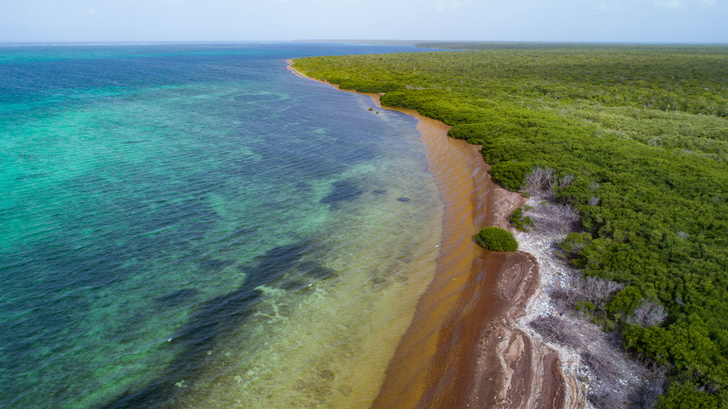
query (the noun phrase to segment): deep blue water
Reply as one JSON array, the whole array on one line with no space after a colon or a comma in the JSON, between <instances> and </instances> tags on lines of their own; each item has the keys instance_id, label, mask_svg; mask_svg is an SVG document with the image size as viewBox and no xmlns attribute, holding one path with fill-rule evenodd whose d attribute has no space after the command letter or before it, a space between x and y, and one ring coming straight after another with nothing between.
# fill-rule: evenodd
<instances>
[{"instance_id":1,"label":"deep blue water","mask_svg":"<svg viewBox=\"0 0 728 409\"><path fill-rule=\"evenodd\" d=\"M412 119L398 113L376 114L368 111L369 99L294 76L286 68L285 59L313 55L422 51L412 47L305 44L179 45L0 47L0 323L0 408L150 407L172 405L177 394L207 368L210 351L237 334L234 342L246 342L249 331L244 327L259 306L264 289L271 287L302 298L312 284L347 275L328 266L327 259L341 252L330 237L339 233L343 223L380 205L385 213L402 212L398 220L432 207L432 184ZM390 174L408 175L405 199Z\"/></svg>"}]
</instances>

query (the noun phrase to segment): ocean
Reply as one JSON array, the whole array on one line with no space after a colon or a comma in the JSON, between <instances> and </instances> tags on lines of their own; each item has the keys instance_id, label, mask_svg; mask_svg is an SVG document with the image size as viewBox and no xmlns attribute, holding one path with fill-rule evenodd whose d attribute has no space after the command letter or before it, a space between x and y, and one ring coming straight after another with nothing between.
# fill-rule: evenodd
<instances>
[{"instance_id":1,"label":"ocean","mask_svg":"<svg viewBox=\"0 0 728 409\"><path fill-rule=\"evenodd\" d=\"M390 358L411 320L418 299L434 275L442 222L442 207L413 118L399 112L375 108L370 98L296 76L286 69L286 59L317 55L427 51L409 46L283 43L243 44L48 45L0 46L0 408L220 408L367 407L375 398Z\"/></svg>"}]
</instances>

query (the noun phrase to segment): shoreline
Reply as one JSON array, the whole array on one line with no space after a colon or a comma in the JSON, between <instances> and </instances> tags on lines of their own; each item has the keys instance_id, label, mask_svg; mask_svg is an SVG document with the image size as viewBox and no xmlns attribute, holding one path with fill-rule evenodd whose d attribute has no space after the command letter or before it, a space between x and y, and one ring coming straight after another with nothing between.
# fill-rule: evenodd
<instances>
[{"instance_id":1,"label":"shoreline","mask_svg":"<svg viewBox=\"0 0 728 409\"><path fill-rule=\"evenodd\" d=\"M503 407L510 408L550 407L554 408L581 407L584 401L574 384L564 378L558 353L530 336L528 332L518 328L517 320L525 315L533 295L542 292L537 258L527 253L494 253L476 246L472 237L481 227L496 226L512 230L506 217L525 202L520 194L507 191L492 182L478 147L446 136L449 126L411 110L380 106L379 94L364 94L371 97L377 108L395 110L415 117L427 157L429 168L438 187L444 207L442 236L435 277L418 301L414 317L387 368L385 379L372 408ZM333 84L308 77L292 68L292 60L287 60L289 70L295 75L339 88Z\"/></svg>"}]
</instances>

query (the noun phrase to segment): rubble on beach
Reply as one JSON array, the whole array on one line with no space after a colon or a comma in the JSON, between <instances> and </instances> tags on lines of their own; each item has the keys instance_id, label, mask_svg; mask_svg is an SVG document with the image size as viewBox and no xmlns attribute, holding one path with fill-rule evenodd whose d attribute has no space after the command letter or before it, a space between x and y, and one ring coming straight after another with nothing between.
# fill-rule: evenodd
<instances>
[{"instance_id":1,"label":"rubble on beach","mask_svg":"<svg viewBox=\"0 0 728 409\"><path fill-rule=\"evenodd\" d=\"M538 195L526 199L523 213L534 221L534 228L529 231L513 231L519 243L519 250L533 255L539 263L540 285L528 304L525 314L516 321L519 329L556 351L559 356L564 377L574 383L586 402L586 408L601 408L624 407L625 402L637 403L641 407L651 407L664 384L664 375L657 368L648 368L628 356L621 347L621 341L616 334L606 334L586 316L558 298L559 294L564 294L575 291L574 286L582 279L580 271L570 266L565 257L561 256L558 244L571 232L578 228L578 216L571 207L553 203L548 196Z\"/></svg>"}]
</instances>

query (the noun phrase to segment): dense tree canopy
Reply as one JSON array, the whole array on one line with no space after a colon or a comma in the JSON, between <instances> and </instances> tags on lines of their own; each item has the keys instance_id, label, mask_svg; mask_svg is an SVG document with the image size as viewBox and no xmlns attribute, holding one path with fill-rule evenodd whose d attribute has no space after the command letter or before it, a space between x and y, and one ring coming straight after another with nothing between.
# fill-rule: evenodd
<instances>
[{"instance_id":1,"label":"dense tree canopy","mask_svg":"<svg viewBox=\"0 0 728 409\"><path fill-rule=\"evenodd\" d=\"M384 105L416 109L425 115L453 125L449 135L479 145L495 179L510 190L522 189L527 174L536 166L553 169L557 177L556 198L562 202L573 204L579 211L585 233L572 233L562 245L585 274L628 284L602 311L605 327L622 331L627 349L661 363L670 370L672 382L667 394L660 399L660 407L726 407L728 400L728 46L523 46L516 47L494 46L486 50L314 58L297 60L294 66L306 74L361 91L387 93L381 98ZM659 325L641 326L629 318L644 300L664 307L668 318Z\"/></svg>"}]
</instances>

